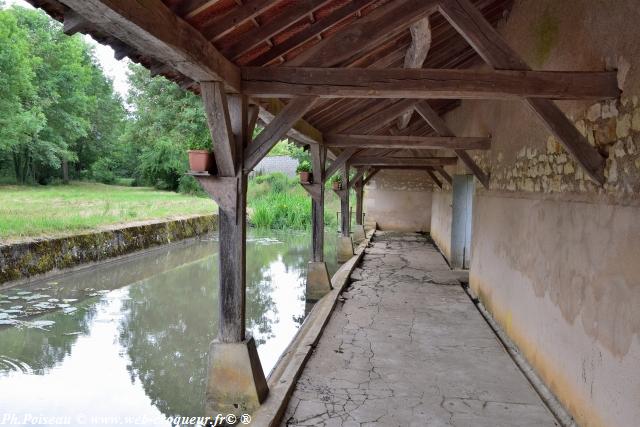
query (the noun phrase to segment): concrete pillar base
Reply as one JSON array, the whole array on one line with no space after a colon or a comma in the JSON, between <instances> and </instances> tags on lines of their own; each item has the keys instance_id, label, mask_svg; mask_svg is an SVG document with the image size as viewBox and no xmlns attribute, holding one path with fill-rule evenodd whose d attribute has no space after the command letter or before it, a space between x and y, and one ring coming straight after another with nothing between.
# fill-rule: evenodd
<instances>
[{"instance_id":1,"label":"concrete pillar base","mask_svg":"<svg viewBox=\"0 0 640 427\"><path fill-rule=\"evenodd\" d=\"M309 301L317 301L332 290L331 281L326 264L325 262L308 262L308 269L306 287L306 299Z\"/></svg>"},{"instance_id":2,"label":"concrete pillar base","mask_svg":"<svg viewBox=\"0 0 640 427\"><path fill-rule=\"evenodd\" d=\"M339 263L343 263L349 260L354 254L352 237L348 237L340 236L337 243L337 260Z\"/></svg>"},{"instance_id":3,"label":"concrete pillar base","mask_svg":"<svg viewBox=\"0 0 640 427\"><path fill-rule=\"evenodd\" d=\"M363 225L356 225L353 231L353 240L358 243L362 241L366 238L366 235L365 230Z\"/></svg>"},{"instance_id":4,"label":"concrete pillar base","mask_svg":"<svg viewBox=\"0 0 640 427\"><path fill-rule=\"evenodd\" d=\"M253 338L237 343L224 343L214 340L210 346L207 384L206 393L206 415L211 416L219 413L240 415L246 413L250 414L261 405L267 396L269 391L264 373L261 365Z\"/></svg>"}]
</instances>

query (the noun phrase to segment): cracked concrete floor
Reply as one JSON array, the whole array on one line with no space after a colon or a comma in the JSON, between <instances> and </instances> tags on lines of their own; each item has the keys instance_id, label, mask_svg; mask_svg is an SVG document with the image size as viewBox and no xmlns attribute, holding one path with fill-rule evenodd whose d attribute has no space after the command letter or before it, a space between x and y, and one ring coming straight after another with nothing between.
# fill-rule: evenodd
<instances>
[{"instance_id":1,"label":"cracked concrete floor","mask_svg":"<svg viewBox=\"0 0 640 427\"><path fill-rule=\"evenodd\" d=\"M496 426L555 426L556 421L506 352L457 281L440 254L427 238L421 235L377 232L370 247L366 250L362 265L352 275L353 282L344 293L298 383L283 419L283 426Z\"/></svg>"}]
</instances>

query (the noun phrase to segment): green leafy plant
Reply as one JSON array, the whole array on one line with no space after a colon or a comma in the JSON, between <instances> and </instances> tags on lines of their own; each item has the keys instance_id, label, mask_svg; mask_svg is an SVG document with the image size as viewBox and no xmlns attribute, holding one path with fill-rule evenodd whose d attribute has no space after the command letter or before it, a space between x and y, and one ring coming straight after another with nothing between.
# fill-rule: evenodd
<instances>
[{"instance_id":1,"label":"green leafy plant","mask_svg":"<svg viewBox=\"0 0 640 427\"><path fill-rule=\"evenodd\" d=\"M211 151L212 147L211 146L211 142L207 140L198 139L194 139L189 142L189 150L204 150Z\"/></svg>"},{"instance_id":2,"label":"green leafy plant","mask_svg":"<svg viewBox=\"0 0 640 427\"><path fill-rule=\"evenodd\" d=\"M336 174L331 177L330 181L333 185L333 183L337 183L342 184L342 178L341 174Z\"/></svg>"},{"instance_id":3,"label":"green leafy plant","mask_svg":"<svg viewBox=\"0 0 640 427\"><path fill-rule=\"evenodd\" d=\"M309 161L303 160L298 165L296 169L296 173L306 172L310 172L309 173L313 170Z\"/></svg>"}]
</instances>

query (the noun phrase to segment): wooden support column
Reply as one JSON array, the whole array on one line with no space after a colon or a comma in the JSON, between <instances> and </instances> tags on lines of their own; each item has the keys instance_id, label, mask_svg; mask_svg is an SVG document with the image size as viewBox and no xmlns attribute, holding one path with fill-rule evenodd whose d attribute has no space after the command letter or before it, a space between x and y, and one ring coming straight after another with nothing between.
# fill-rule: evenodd
<instances>
[{"instance_id":1,"label":"wooden support column","mask_svg":"<svg viewBox=\"0 0 640 427\"><path fill-rule=\"evenodd\" d=\"M246 279L246 237L247 175L243 170L244 151L254 130L248 126L258 111L249 107L247 96L234 95L227 98L222 84L215 82L201 82L203 102L214 141L214 150L218 167L218 176L196 175L203 188L219 205L219 247L218 337L210 346L206 398L207 415L218 413L242 414L255 410L266 397L269 391L253 338L245 335Z\"/></svg>"},{"instance_id":2,"label":"wooden support column","mask_svg":"<svg viewBox=\"0 0 640 427\"><path fill-rule=\"evenodd\" d=\"M340 198L341 204L340 227L340 237L338 241L337 254L338 262L347 262L353 255L353 242L350 233L350 218L349 195L349 166L346 162L342 167L341 171L342 175L342 189L336 192Z\"/></svg>"},{"instance_id":3,"label":"wooden support column","mask_svg":"<svg viewBox=\"0 0 640 427\"><path fill-rule=\"evenodd\" d=\"M312 250L311 259L308 265L306 288L305 296L307 301L316 301L332 290L331 281L326 264L324 261L324 192L325 164L327 151L325 147L319 144L312 144L310 148L313 172L313 184L303 186L312 195Z\"/></svg>"},{"instance_id":4,"label":"wooden support column","mask_svg":"<svg viewBox=\"0 0 640 427\"><path fill-rule=\"evenodd\" d=\"M313 185L318 189L316 197L312 197L312 260L315 262L324 262L324 178L326 154L326 148L318 144L310 145L310 150L312 159L313 175Z\"/></svg>"}]
</instances>

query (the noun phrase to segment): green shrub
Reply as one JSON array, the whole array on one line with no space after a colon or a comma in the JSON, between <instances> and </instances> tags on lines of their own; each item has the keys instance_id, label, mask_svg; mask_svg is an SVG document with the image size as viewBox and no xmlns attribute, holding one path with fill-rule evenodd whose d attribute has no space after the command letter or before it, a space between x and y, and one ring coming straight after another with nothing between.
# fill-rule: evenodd
<instances>
[{"instance_id":1,"label":"green shrub","mask_svg":"<svg viewBox=\"0 0 640 427\"><path fill-rule=\"evenodd\" d=\"M303 160L305 161L301 161L297 167L296 170L297 173L306 172L310 172L313 170L309 161Z\"/></svg>"},{"instance_id":2,"label":"green shrub","mask_svg":"<svg viewBox=\"0 0 640 427\"><path fill-rule=\"evenodd\" d=\"M91 175L94 180L101 183L108 184L114 184L117 178L116 174L116 170L117 166L114 160L107 157L103 157L94 162L91 168Z\"/></svg>"}]
</instances>

